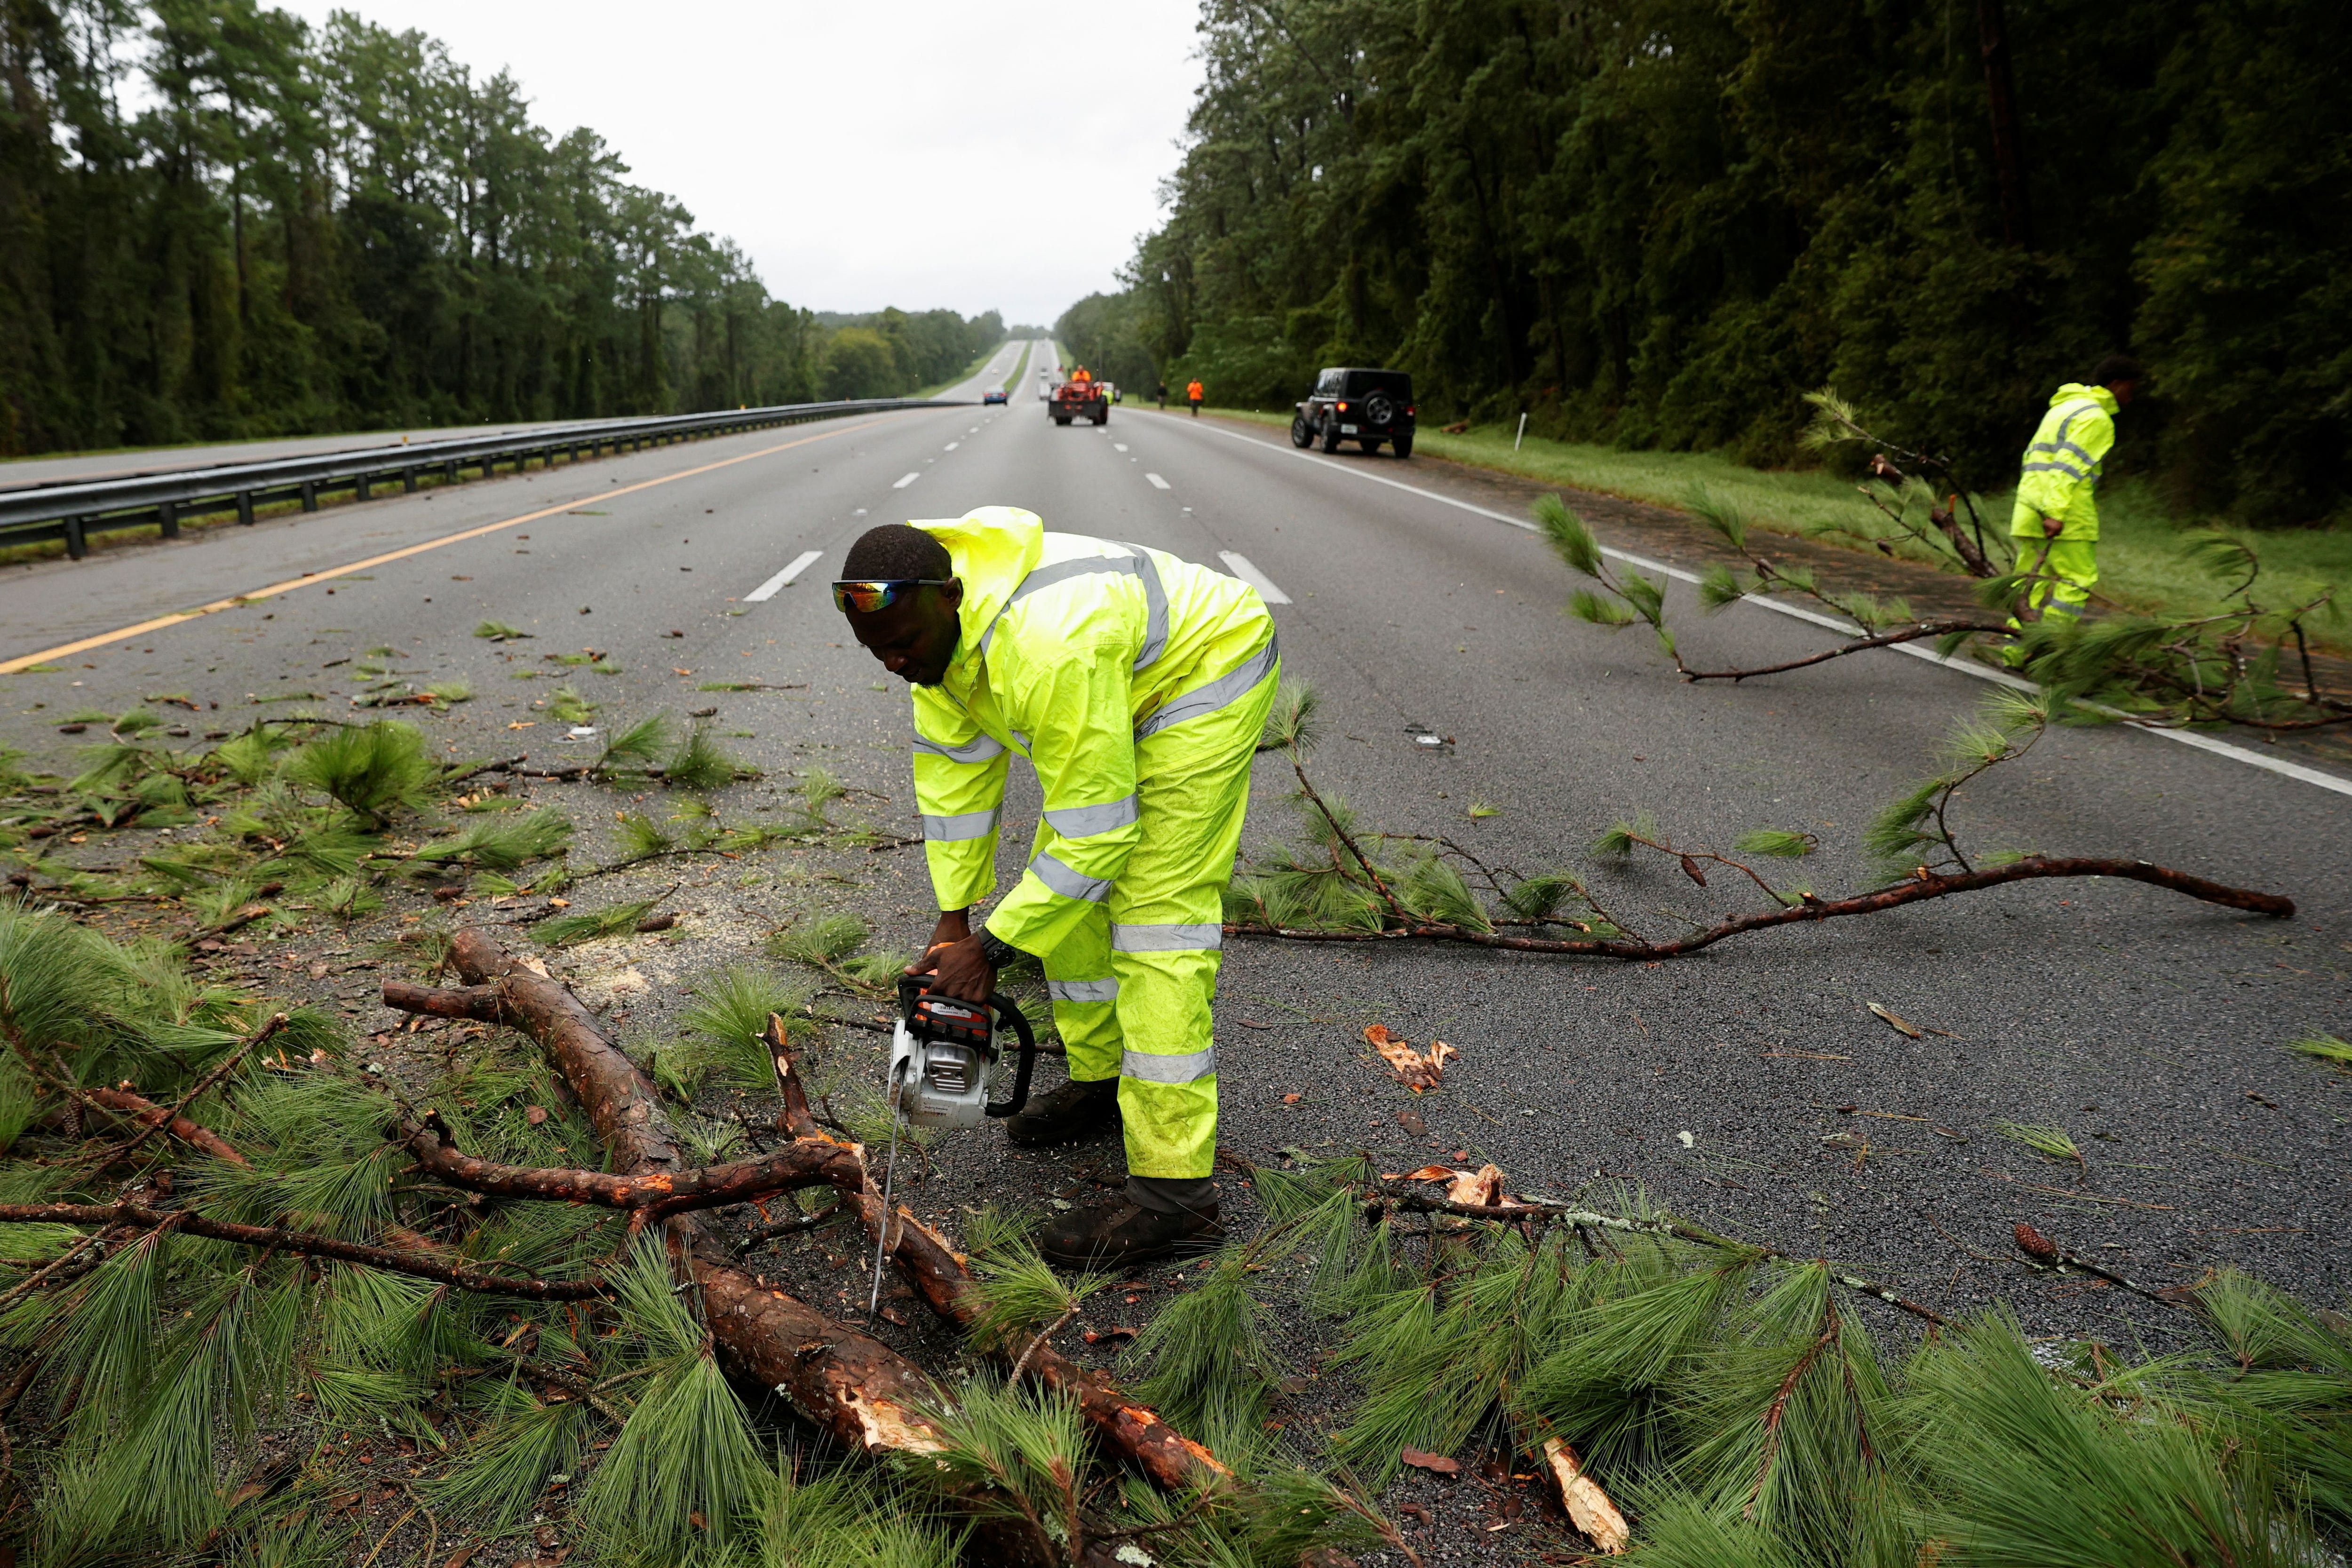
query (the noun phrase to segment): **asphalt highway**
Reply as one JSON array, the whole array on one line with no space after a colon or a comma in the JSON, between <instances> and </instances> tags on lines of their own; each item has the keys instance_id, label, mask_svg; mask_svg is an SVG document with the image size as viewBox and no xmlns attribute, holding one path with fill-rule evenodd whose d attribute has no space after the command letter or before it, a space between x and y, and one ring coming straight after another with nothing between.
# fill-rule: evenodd
<instances>
[{"instance_id":1,"label":"asphalt highway","mask_svg":"<svg viewBox=\"0 0 2352 1568\"><path fill-rule=\"evenodd\" d=\"M1882 803L1935 767L1938 742L1986 690L1956 673L1888 653L1741 686L1685 686L1637 632L1609 633L1562 616L1570 581L1537 536L1367 475L1491 503L1491 492L1433 461L1294 453L1279 432L1118 405L1106 428L1057 427L1021 384L1009 407L944 406L703 441L0 574L1 661L278 584L287 592L0 675L0 741L67 768L61 713L184 691L223 729L291 699L334 711L352 689L339 662L375 645L399 647L401 670L471 680L477 700L423 722L446 755L566 754L536 712L546 685L509 679L555 652L596 648L622 673L575 678L609 719L711 705L738 752L781 775L819 761L875 797L876 816L912 832L906 696L845 637L823 588L848 542L873 522L1013 503L1063 529L1155 545L1245 576L1276 601L1287 673L1319 688L1327 724L1311 771L1379 828L1451 837L1498 865L1576 870L1625 921L1659 935L1741 904L1736 876L1695 887L1673 860L1601 866L1584 847L1613 822L1647 810L1675 844L1720 849L1758 826L1815 833L1822 849L1794 870L1825 896L1866 886L1859 836ZM2352 1033L2352 844L2346 797L2137 732L2069 728L1963 795L1958 822L1974 847L2136 857L2296 899L2298 918L2267 921L2126 882L2032 883L1879 915L1742 936L1692 958L1639 967L1392 943L1379 950L1229 941L1219 1037L1224 1144L1255 1161L1371 1148L1389 1171L1455 1157L1496 1162L1521 1191L1637 1185L1685 1215L1795 1252L1822 1252L1948 1312L2010 1298L2034 1331L2162 1335L2168 1308L2000 1263L2021 1219L2157 1287L2232 1264L2334 1306L2352 1281L2343 1244L2351 1079L2284 1049L2305 1032ZM1812 650L1824 633L1747 606L1706 619L1674 589L1685 647L1754 662ZM1011 1195L1117 1160L1102 1146L1045 1163L1013 1160L991 1131L940 1151L950 1181ZM929 929L918 856L872 857L868 889L839 897L909 945ZM1460 1052L1440 1091L1416 1100L1391 1082L1360 1038L1373 1022ZM1295 827L1287 766L1260 759L1248 842L1262 845ZM2088 1167L2053 1164L1998 1132L2001 1121L2068 1127ZM1007 884L1024 858L1034 785L1019 780L1003 838ZM468 635L486 617L524 627L536 641L499 646ZM690 950L707 966L749 956L740 934ZM753 910L772 924L808 891L779 889ZM708 694L713 680L806 689ZM965 392L1012 373L1017 344ZM657 984L646 1013L683 1006ZM1897 1034L1873 1002L1924 1031Z\"/></svg>"}]
</instances>

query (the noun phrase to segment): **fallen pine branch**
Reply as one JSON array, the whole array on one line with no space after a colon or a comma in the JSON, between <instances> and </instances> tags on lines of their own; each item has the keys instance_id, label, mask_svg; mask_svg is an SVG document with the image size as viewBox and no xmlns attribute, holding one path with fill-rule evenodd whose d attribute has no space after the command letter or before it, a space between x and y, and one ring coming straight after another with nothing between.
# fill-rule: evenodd
<instances>
[{"instance_id":1,"label":"fallen pine branch","mask_svg":"<svg viewBox=\"0 0 2352 1568\"><path fill-rule=\"evenodd\" d=\"M1801 1262L1806 1260L1780 1249L1738 1241L1676 1220L1643 1218L1609 1214L1572 1205L1498 1196L1492 1204L1473 1204L1427 1193L1410 1178L1383 1179L1361 1185L1370 1201L1400 1210L1446 1215L1504 1224L1527 1221L1670 1237L1777 1260ZM1882 1283L1832 1269L1831 1277L1838 1284L1939 1326L1948 1322L1943 1316L1904 1297ZM1501 1173L1491 1165L1476 1176L1492 1178L1486 1185L1499 1194ZM1449 1180L1463 1173L1447 1170Z\"/></svg>"},{"instance_id":2,"label":"fallen pine branch","mask_svg":"<svg viewBox=\"0 0 2352 1568\"><path fill-rule=\"evenodd\" d=\"M736 1267L720 1234L699 1214L681 1214L665 1222L671 1250L699 1288L714 1348L731 1374L784 1397L800 1414L856 1453L920 1455L939 1448L940 1435L919 1412L940 1396L930 1379L888 1347L833 1320ZM461 979L488 997L492 1017L532 1037L570 1086L619 1174L635 1176L671 1173L688 1168L655 1088L566 986L526 968L479 929L465 928L453 936L448 957Z\"/></svg>"},{"instance_id":3,"label":"fallen pine branch","mask_svg":"<svg viewBox=\"0 0 2352 1568\"><path fill-rule=\"evenodd\" d=\"M1024 1367L1050 1388L1075 1398L1099 1441L1164 1489L1180 1492L1232 1483L1232 1472L1204 1447L1178 1432L1150 1410L1133 1402L1106 1374L1077 1366L1041 1339L1023 1352L1018 1346L992 1343L982 1347L1002 1362ZM881 1193L865 1168L860 1152L858 1185L842 1188L844 1200L938 1316L969 1332L979 1320L979 1303L971 1277L952 1247L901 1205L886 1215ZM772 1014L765 1037L776 1071L783 1107L782 1129L802 1141L826 1137L813 1117L780 1016Z\"/></svg>"},{"instance_id":4,"label":"fallen pine branch","mask_svg":"<svg viewBox=\"0 0 2352 1568\"><path fill-rule=\"evenodd\" d=\"M140 1231L167 1227L179 1234L361 1265L427 1279L473 1292L545 1301L585 1300L605 1296L608 1289L600 1279L566 1281L502 1276L414 1251L359 1244L304 1230L218 1220L184 1209L161 1210L125 1201L112 1205L62 1203L0 1205L0 1224L56 1224L100 1226Z\"/></svg>"},{"instance_id":5,"label":"fallen pine branch","mask_svg":"<svg viewBox=\"0 0 2352 1568\"><path fill-rule=\"evenodd\" d=\"M177 1135L182 1125L205 1132L184 1115L206 1091L227 1077L253 1050L266 1043L289 1023L289 1015L279 1011L247 1037L182 1096L179 1101L163 1115L139 1117L144 1125L142 1131L107 1158L109 1164L126 1158L167 1126ZM226 1157L240 1164L246 1163L230 1150ZM223 1141L214 1140L224 1151L229 1147ZM186 1137L185 1142L197 1142L197 1138Z\"/></svg>"},{"instance_id":6,"label":"fallen pine branch","mask_svg":"<svg viewBox=\"0 0 2352 1568\"><path fill-rule=\"evenodd\" d=\"M621 1175L589 1170L503 1164L464 1154L456 1148L453 1135L436 1114L428 1114L424 1125L406 1123L394 1130L423 1172L449 1185L491 1196L593 1205L627 1211L644 1219L734 1205L795 1188L839 1184L863 1169L852 1150L803 1140L763 1157L668 1173Z\"/></svg>"},{"instance_id":7,"label":"fallen pine branch","mask_svg":"<svg viewBox=\"0 0 2352 1568\"><path fill-rule=\"evenodd\" d=\"M1559 939L1508 935L1444 922L1422 922L1400 929L1375 931L1317 931L1236 922L1225 925L1226 934L1318 942L1440 941L1510 951L1636 960L1681 956L1747 931L1881 911L1928 900L2012 883L2041 879L2107 877L2139 881L2222 906L2282 919L2294 915L2294 900L2284 896L2232 887L2146 861L2087 858L2029 858L2003 866L1957 873L1934 873L1873 892L1828 900L1808 894L1783 909L1739 914L1675 939L1655 942L1630 938Z\"/></svg>"},{"instance_id":8,"label":"fallen pine branch","mask_svg":"<svg viewBox=\"0 0 2352 1568\"><path fill-rule=\"evenodd\" d=\"M166 1131L173 1138L214 1158L242 1167L249 1163L244 1155L213 1131L178 1113L178 1108L163 1107L130 1090L100 1089L78 1091L86 1101L128 1116L152 1129ZM135 1142L112 1152L109 1163L121 1159L136 1146Z\"/></svg>"}]
</instances>

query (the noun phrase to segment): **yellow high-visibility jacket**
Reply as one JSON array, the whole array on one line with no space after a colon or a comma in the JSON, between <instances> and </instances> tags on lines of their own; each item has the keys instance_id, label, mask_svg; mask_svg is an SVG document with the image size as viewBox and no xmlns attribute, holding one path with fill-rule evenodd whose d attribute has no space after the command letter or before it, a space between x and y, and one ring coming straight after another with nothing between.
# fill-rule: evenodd
<instances>
[{"instance_id":1,"label":"yellow high-visibility jacket","mask_svg":"<svg viewBox=\"0 0 2352 1568\"><path fill-rule=\"evenodd\" d=\"M2113 394L2105 387L2067 383L2056 392L2023 458L2012 517L2011 536L2043 538L2042 517L2059 517L2063 524L2060 539L2096 542L2100 531L2095 492L2105 458L2116 441L2113 417L2118 407Z\"/></svg>"},{"instance_id":2,"label":"yellow high-visibility jacket","mask_svg":"<svg viewBox=\"0 0 2352 1568\"><path fill-rule=\"evenodd\" d=\"M985 922L996 938L1031 953L1049 953L1116 881L1146 826L1138 820L1136 742L1234 700L1262 681L1276 660L1273 620L1255 590L1238 580L1158 551L1045 530L1038 516L1017 509L990 506L959 519L914 522L943 542L964 585L959 648L940 686L914 688L914 774L929 869L941 910L965 909L994 890L998 829L1011 752L1029 757L1042 784L1045 820L1060 839L1039 855Z\"/></svg>"}]
</instances>

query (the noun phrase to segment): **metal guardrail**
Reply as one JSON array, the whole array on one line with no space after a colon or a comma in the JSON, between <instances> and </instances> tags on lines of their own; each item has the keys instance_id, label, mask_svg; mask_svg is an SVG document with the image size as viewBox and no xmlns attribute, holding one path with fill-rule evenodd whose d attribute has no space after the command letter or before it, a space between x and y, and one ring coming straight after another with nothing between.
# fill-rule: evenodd
<instances>
[{"instance_id":1,"label":"metal guardrail","mask_svg":"<svg viewBox=\"0 0 2352 1568\"><path fill-rule=\"evenodd\" d=\"M376 486L396 484L412 493L428 473L454 484L467 468L488 477L504 463L521 472L534 456L551 468L561 453L571 461L681 440L864 413L952 405L964 399L866 399L552 426L531 430L81 481L63 480L0 490L0 546L63 539L71 558L84 557L91 533L159 525L163 538L177 538L183 519L235 510L237 523L252 524L258 506L299 499L304 511L315 511L321 495L348 490L363 501Z\"/></svg>"}]
</instances>

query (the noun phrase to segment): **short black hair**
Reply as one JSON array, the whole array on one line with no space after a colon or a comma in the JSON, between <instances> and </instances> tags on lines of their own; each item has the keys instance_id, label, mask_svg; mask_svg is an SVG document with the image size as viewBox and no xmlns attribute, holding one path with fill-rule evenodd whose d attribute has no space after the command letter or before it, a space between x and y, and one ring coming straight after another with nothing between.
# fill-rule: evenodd
<instances>
[{"instance_id":1,"label":"short black hair","mask_svg":"<svg viewBox=\"0 0 2352 1568\"><path fill-rule=\"evenodd\" d=\"M902 580L947 580L954 574L949 550L932 534L906 523L878 525L866 532L851 547L843 564L843 579Z\"/></svg>"},{"instance_id":2,"label":"short black hair","mask_svg":"<svg viewBox=\"0 0 2352 1568\"><path fill-rule=\"evenodd\" d=\"M2088 384L2110 387L2122 382L2136 382L2145 379L2145 370L2137 359L2126 354L2110 354L2098 363L2086 379Z\"/></svg>"}]
</instances>

